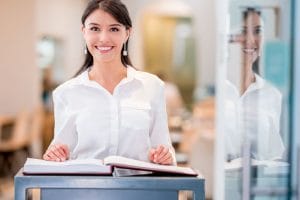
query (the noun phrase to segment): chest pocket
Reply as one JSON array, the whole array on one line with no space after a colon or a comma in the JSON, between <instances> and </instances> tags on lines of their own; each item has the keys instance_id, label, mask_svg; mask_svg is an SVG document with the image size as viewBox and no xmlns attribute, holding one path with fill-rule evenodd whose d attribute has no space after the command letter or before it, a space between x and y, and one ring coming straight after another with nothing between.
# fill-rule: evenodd
<instances>
[{"instance_id":1,"label":"chest pocket","mask_svg":"<svg viewBox=\"0 0 300 200\"><path fill-rule=\"evenodd\" d=\"M141 102L121 102L121 126L127 128L137 130L149 130L151 121L150 114L151 107L150 104Z\"/></svg>"}]
</instances>

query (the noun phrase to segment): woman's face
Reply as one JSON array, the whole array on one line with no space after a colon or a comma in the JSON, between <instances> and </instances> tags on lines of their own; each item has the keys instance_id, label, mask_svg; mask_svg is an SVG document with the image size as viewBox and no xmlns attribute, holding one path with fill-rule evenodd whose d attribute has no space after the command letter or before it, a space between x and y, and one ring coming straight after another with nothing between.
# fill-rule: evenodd
<instances>
[{"instance_id":1,"label":"woman's face","mask_svg":"<svg viewBox=\"0 0 300 200\"><path fill-rule=\"evenodd\" d=\"M100 9L97 9L88 16L82 29L84 38L89 51L92 55L95 62L100 62L105 63L110 62L121 61L121 52L123 45L127 40L131 31L127 29L108 13Z\"/></svg>"},{"instance_id":2,"label":"woman's face","mask_svg":"<svg viewBox=\"0 0 300 200\"><path fill-rule=\"evenodd\" d=\"M246 19L245 18L244 24L242 30L242 50L244 57L246 63L253 64L261 54L263 37L263 26L261 18L257 13L253 12L249 12Z\"/></svg>"}]
</instances>

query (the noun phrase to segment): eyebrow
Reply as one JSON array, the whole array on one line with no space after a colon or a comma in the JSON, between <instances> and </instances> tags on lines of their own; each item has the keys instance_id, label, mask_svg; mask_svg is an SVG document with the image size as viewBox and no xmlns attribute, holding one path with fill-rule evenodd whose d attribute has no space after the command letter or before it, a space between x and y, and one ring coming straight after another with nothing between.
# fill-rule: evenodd
<instances>
[{"instance_id":1,"label":"eyebrow","mask_svg":"<svg viewBox=\"0 0 300 200\"><path fill-rule=\"evenodd\" d=\"M264 26L261 25L257 25L259 26L255 26L254 28L262 28ZM246 29L247 29L247 26L244 26L241 28Z\"/></svg>"},{"instance_id":2,"label":"eyebrow","mask_svg":"<svg viewBox=\"0 0 300 200\"><path fill-rule=\"evenodd\" d=\"M87 24L89 25L96 26L101 26L99 24L91 22L92 23ZM121 28L121 24L111 24L109 25L110 27L115 26L120 26Z\"/></svg>"}]
</instances>

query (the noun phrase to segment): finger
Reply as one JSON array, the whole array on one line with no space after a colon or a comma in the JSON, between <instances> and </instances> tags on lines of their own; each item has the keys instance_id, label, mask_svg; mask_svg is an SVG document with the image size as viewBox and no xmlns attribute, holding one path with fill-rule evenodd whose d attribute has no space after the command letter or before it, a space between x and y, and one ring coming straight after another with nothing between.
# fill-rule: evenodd
<instances>
[{"instance_id":1,"label":"finger","mask_svg":"<svg viewBox=\"0 0 300 200\"><path fill-rule=\"evenodd\" d=\"M57 161L58 158L57 157L53 152L49 150L47 155L50 161Z\"/></svg>"},{"instance_id":2,"label":"finger","mask_svg":"<svg viewBox=\"0 0 300 200\"><path fill-rule=\"evenodd\" d=\"M172 164L173 158L171 153L168 149L168 151L165 155L165 156L162 157L159 161L160 164Z\"/></svg>"},{"instance_id":3,"label":"finger","mask_svg":"<svg viewBox=\"0 0 300 200\"><path fill-rule=\"evenodd\" d=\"M43 159L46 160L51 160L51 159L50 155L49 157L50 149L53 147L50 145L45 152L43 156Z\"/></svg>"},{"instance_id":4,"label":"finger","mask_svg":"<svg viewBox=\"0 0 300 200\"><path fill-rule=\"evenodd\" d=\"M54 148L55 146L55 151L59 151L58 152L60 155L61 156L64 158L68 157L67 156L67 152L66 145L55 145Z\"/></svg>"},{"instance_id":5,"label":"finger","mask_svg":"<svg viewBox=\"0 0 300 200\"><path fill-rule=\"evenodd\" d=\"M64 151L66 159L70 158L69 157L69 149L67 145L62 145L62 150Z\"/></svg>"},{"instance_id":6,"label":"finger","mask_svg":"<svg viewBox=\"0 0 300 200\"><path fill-rule=\"evenodd\" d=\"M57 157L56 156L53 152L49 150L47 155L48 155L50 161L56 161Z\"/></svg>"},{"instance_id":7,"label":"finger","mask_svg":"<svg viewBox=\"0 0 300 200\"><path fill-rule=\"evenodd\" d=\"M66 153L64 152L63 148L58 148L55 150L59 153L61 161L65 161L67 157Z\"/></svg>"},{"instance_id":8,"label":"finger","mask_svg":"<svg viewBox=\"0 0 300 200\"><path fill-rule=\"evenodd\" d=\"M167 156L168 152L169 154L169 149L165 147L163 147L163 149L157 156L157 162L161 162L164 157Z\"/></svg>"},{"instance_id":9,"label":"finger","mask_svg":"<svg viewBox=\"0 0 300 200\"><path fill-rule=\"evenodd\" d=\"M43 155L43 159L48 161L51 160L51 159L48 154L48 152L47 152Z\"/></svg>"},{"instance_id":10,"label":"finger","mask_svg":"<svg viewBox=\"0 0 300 200\"><path fill-rule=\"evenodd\" d=\"M154 160L155 148L154 150L153 148L149 150L148 156L149 160L153 162Z\"/></svg>"},{"instance_id":11,"label":"finger","mask_svg":"<svg viewBox=\"0 0 300 200\"><path fill-rule=\"evenodd\" d=\"M161 145L156 148L156 152L154 153L159 154L161 153L162 150L163 152L164 146Z\"/></svg>"},{"instance_id":12,"label":"finger","mask_svg":"<svg viewBox=\"0 0 300 200\"><path fill-rule=\"evenodd\" d=\"M172 156L168 158L161 163L161 164L166 165L171 165L173 163L173 159Z\"/></svg>"},{"instance_id":13,"label":"finger","mask_svg":"<svg viewBox=\"0 0 300 200\"><path fill-rule=\"evenodd\" d=\"M157 163L158 156L161 152L162 150L163 152L163 147L161 144L160 146L156 148L154 156L154 162Z\"/></svg>"},{"instance_id":14,"label":"finger","mask_svg":"<svg viewBox=\"0 0 300 200\"><path fill-rule=\"evenodd\" d=\"M48 148L45 153L44 156L46 160L52 160L53 159L51 155L51 150Z\"/></svg>"},{"instance_id":15,"label":"finger","mask_svg":"<svg viewBox=\"0 0 300 200\"><path fill-rule=\"evenodd\" d=\"M53 152L59 159L59 161L61 161L65 160L65 156L66 157L64 152L61 148L60 146L59 148L55 148Z\"/></svg>"},{"instance_id":16,"label":"finger","mask_svg":"<svg viewBox=\"0 0 300 200\"><path fill-rule=\"evenodd\" d=\"M51 157L53 161L58 161L59 163L60 159L60 156L56 150L54 149L52 150L51 150L49 154Z\"/></svg>"}]
</instances>

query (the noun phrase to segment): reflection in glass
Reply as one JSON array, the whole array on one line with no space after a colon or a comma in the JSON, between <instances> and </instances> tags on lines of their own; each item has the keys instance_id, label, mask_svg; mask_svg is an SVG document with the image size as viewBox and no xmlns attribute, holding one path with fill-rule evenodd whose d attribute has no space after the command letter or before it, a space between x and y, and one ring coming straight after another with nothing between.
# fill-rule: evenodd
<instances>
[{"instance_id":1,"label":"reflection in glass","mask_svg":"<svg viewBox=\"0 0 300 200\"><path fill-rule=\"evenodd\" d=\"M259 160L265 160L269 159L273 160L283 158L284 146L279 132L279 128L281 112L282 96L278 89L264 79L260 74L259 65L263 47L264 31L264 23L261 16L261 12L253 8L247 8L243 13L242 19L243 23L241 33L230 39L239 44L241 49L241 68L240 81L238 83L232 83L229 79L226 83L226 116L227 114L226 145L227 159L231 160L235 158L241 157L243 143L247 140L251 140L251 158Z\"/></svg>"},{"instance_id":2,"label":"reflection in glass","mask_svg":"<svg viewBox=\"0 0 300 200\"><path fill-rule=\"evenodd\" d=\"M284 28L287 24L281 24L278 13L284 12L284 6L275 5L271 6L262 5L253 7L242 4L237 5L232 2L230 13L230 26L231 34L229 38L229 46L228 73L225 85L225 92L226 100L225 109L226 123L224 131L225 137L226 156L225 169L225 199L233 200L238 199L285 199L289 189L288 184L290 162L288 162L288 147L289 129L286 124L289 115L287 103L289 96L289 78L288 73L290 68L289 57L289 44L288 40L289 30Z\"/></svg>"}]
</instances>

